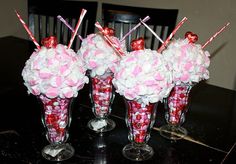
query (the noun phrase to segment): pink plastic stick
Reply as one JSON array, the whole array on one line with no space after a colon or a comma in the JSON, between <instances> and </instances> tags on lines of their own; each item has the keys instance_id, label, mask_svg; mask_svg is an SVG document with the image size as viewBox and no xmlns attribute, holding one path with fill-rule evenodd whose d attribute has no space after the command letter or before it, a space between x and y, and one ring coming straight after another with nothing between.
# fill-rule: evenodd
<instances>
[{"instance_id":1,"label":"pink plastic stick","mask_svg":"<svg viewBox=\"0 0 236 164\"><path fill-rule=\"evenodd\" d=\"M160 53L165 49L167 45L175 34L179 28L183 25L186 20L187 22L187 18L185 16L179 23L168 37L161 46L158 50L159 54Z\"/></svg>"},{"instance_id":2,"label":"pink plastic stick","mask_svg":"<svg viewBox=\"0 0 236 164\"><path fill-rule=\"evenodd\" d=\"M58 15L57 18L63 23L73 32L74 32L74 30L69 24L62 16ZM78 34L76 34L82 42L83 38Z\"/></svg>"},{"instance_id":3,"label":"pink plastic stick","mask_svg":"<svg viewBox=\"0 0 236 164\"><path fill-rule=\"evenodd\" d=\"M158 39L161 43L164 43L162 39L149 27L146 23L141 20L140 20L145 27Z\"/></svg>"},{"instance_id":4,"label":"pink plastic stick","mask_svg":"<svg viewBox=\"0 0 236 164\"><path fill-rule=\"evenodd\" d=\"M129 31L124 35L120 41L120 42L124 41L127 36L129 35L141 25L141 22L139 23L135 26ZM140 21L145 22L149 20L150 18L151 17L147 16L142 20Z\"/></svg>"},{"instance_id":5,"label":"pink plastic stick","mask_svg":"<svg viewBox=\"0 0 236 164\"><path fill-rule=\"evenodd\" d=\"M36 45L37 49L40 49L40 45L38 43L30 30L26 24L16 10L15 11L17 16L20 21L25 29L29 35L34 44Z\"/></svg>"},{"instance_id":6,"label":"pink plastic stick","mask_svg":"<svg viewBox=\"0 0 236 164\"><path fill-rule=\"evenodd\" d=\"M213 39L217 37L220 33L224 31L226 27L230 25L229 21L225 26L224 26L211 37L207 40L207 41L202 47L203 50L210 42L212 42Z\"/></svg>"},{"instance_id":7,"label":"pink plastic stick","mask_svg":"<svg viewBox=\"0 0 236 164\"><path fill-rule=\"evenodd\" d=\"M68 50L70 48L78 31L80 25L87 11L88 10L82 9L80 16L74 31L70 40L69 44L68 45Z\"/></svg>"}]
</instances>

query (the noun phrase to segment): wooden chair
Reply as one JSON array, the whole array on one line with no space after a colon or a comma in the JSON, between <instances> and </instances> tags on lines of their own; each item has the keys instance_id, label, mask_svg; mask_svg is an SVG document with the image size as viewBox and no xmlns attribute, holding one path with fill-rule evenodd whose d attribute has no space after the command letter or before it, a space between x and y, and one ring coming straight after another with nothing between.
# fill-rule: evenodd
<instances>
[{"instance_id":1,"label":"wooden chair","mask_svg":"<svg viewBox=\"0 0 236 164\"><path fill-rule=\"evenodd\" d=\"M145 23L154 30L162 40L165 40L175 27L176 22L178 13L178 9L158 9L148 8L136 7L116 5L103 3L102 6L102 11L103 21L104 25L115 29L116 36L121 39L130 29L140 22L140 18L144 18L148 15L151 19ZM145 48L156 49L162 45L149 30L142 26L133 32L130 36L126 38L126 43L129 51L130 49L130 44L131 40L140 37L144 37L145 41Z\"/></svg>"},{"instance_id":2,"label":"wooden chair","mask_svg":"<svg viewBox=\"0 0 236 164\"><path fill-rule=\"evenodd\" d=\"M81 9L83 8L87 10L87 12L80 26L78 33L84 38L89 34L94 32L95 28L94 24L96 19L97 9L97 2L88 2L74 1L52 0L28 0L29 27L39 42L45 37L53 35L57 36L59 43L63 44L68 45L72 33L61 21L57 19L57 15L61 15L74 29L80 15ZM77 36L73 43L72 47L75 51L80 47L81 42Z\"/></svg>"}]
</instances>

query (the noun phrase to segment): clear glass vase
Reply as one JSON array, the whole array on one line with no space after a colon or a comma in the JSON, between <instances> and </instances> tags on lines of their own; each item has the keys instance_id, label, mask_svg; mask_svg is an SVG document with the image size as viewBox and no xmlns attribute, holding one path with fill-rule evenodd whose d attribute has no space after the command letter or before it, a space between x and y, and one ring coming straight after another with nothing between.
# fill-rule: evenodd
<instances>
[{"instance_id":1,"label":"clear glass vase","mask_svg":"<svg viewBox=\"0 0 236 164\"><path fill-rule=\"evenodd\" d=\"M167 123L167 124L161 127L160 130L160 135L168 139L175 140L181 139L187 135L187 130L181 126L185 121L185 117L189 107L190 101L189 95L192 87L193 85L182 83L174 86L168 97L164 99L165 115L165 119Z\"/></svg>"},{"instance_id":2,"label":"clear glass vase","mask_svg":"<svg viewBox=\"0 0 236 164\"><path fill-rule=\"evenodd\" d=\"M42 151L42 156L46 159L52 161L62 161L66 160L70 158L74 155L74 149L70 144L66 143L67 140L69 136L68 130L71 122L71 106L72 98L62 98L58 97L54 98L49 98L44 95L40 95L39 98L42 103L43 109L41 118L46 131L46 137L50 144L44 147Z\"/></svg>"},{"instance_id":3,"label":"clear glass vase","mask_svg":"<svg viewBox=\"0 0 236 164\"><path fill-rule=\"evenodd\" d=\"M108 118L110 114L112 109L111 106L113 102L115 96L114 89L112 84L113 74L112 72L105 72L104 74L100 76L90 77L91 84L90 91L90 96L92 104L92 111L95 116L96 117L88 122L88 127L92 130L96 132L104 132L109 131L115 128L116 125L114 121Z\"/></svg>"},{"instance_id":4,"label":"clear glass vase","mask_svg":"<svg viewBox=\"0 0 236 164\"><path fill-rule=\"evenodd\" d=\"M125 157L133 161L143 161L148 159L152 157L154 153L152 147L147 144L147 143L150 138L150 133L152 128L155 121L156 113L157 103L146 105L141 104L138 102L133 100L129 100L125 99L126 105L126 117L125 121L128 128L128 138L131 143L127 144L123 149L122 152L124 156Z\"/></svg>"}]
</instances>

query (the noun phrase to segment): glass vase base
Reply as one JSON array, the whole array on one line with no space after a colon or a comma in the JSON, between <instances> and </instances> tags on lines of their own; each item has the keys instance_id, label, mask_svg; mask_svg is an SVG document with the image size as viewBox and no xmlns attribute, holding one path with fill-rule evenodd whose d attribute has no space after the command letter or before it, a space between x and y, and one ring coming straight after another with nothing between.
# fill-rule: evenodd
<instances>
[{"instance_id":1,"label":"glass vase base","mask_svg":"<svg viewBox=\"0 0 236 164\"><path fill-rule=\"evenodd\" d=\"M122 152L123 156L128 159L134 161L144 161L149 159L153 156L154 152L152 148L152 147L148 146L150 145L144 144L139 145L137 144L132 144L132 143L127 145L123 148Z\"/></svg>"},{"instance_id":2,"label":"glass vase base","mask_svg":"<svg viewBox=\"0 0 236 164\"><path fill-rule=\"evenodd\" d=\"M96 132L105 132L110 131L114 129L116 125L114 121L110 119L101 119L95 118L89 121L87 126L90 127L88 128Z\"/></svg>"},{"instance_id":3,"label":"glass vase base","mask_svg":"<svg viewBox=\"0 0 236 164\"><path fill-rule=\"evenodd\" d=\"M74 155L74 149L70 144L66 143L64 144L51 144L44 147L42 151L42 156L46 159L50 161L62 161L66 160L70 158Z\"/></svg>"},{"instance_id":4,"label":"glass vase base","mask_svg":"<svg viewBox=\"0 0 236 164\"><path fill-rule=\"evenodd\" d=\"M188 133L186 129L182 127L178 126L165 125L161 127L160 128L160 135L165 138L172 140L178 140L184 138L187 134Z\"/></svg>"}]
</instances>

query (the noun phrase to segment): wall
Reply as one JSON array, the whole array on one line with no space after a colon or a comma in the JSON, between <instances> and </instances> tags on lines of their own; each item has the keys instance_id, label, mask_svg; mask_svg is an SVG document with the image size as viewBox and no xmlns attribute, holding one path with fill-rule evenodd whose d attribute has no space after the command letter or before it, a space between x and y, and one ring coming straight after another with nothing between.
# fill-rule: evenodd
<instances>
[{"instance_id":1,"label":"wall","mask_svg":"<svg viewBox=\"0 0 236 164\"><path fill-rule=\"evenodd\" d=\"M27 35L25 31L22 27L22 26L19 22L15 14L14 10L17 10L25 21L27 22L27 0L1 0L0 3L0 37L6 36L8 35L19 36L17 37L27 38Z\"/></svg>"},{"instance_id":2,"label":"wall","mask_svg":"<svg viewBox=\"0 0 236 164\"><path fill-rule=\"evenodd\" d=\"M99 2L98 21L101 21L100 17L101 5L102 2L108 3L119 4L133 6L138 6L154 8L170 8L179 9L178 22L185 16L189 19L181 28L177 33L175 37L183 37L186 31L191 31L199 35L199 39L198 43L203 44L210 37L221 27L228 21L231 23L229 28L228 28L208 45L205 49L211 53L211 64L209 69L210 73L210 78L207 82L214 85L230 89L236 90L236 64L234 63L236 60L236 56L233 52L234 43L236 43L236 40L234 36L236 36L236 32L235 28L236 24L235 20L236 20L236 0L203 0L201 1L187 0L126 0L120 1L116 0L96 0ZM5 0L0 2L0 16L1 20L0 32L0 36L13 35L25 38L27 38L24 29L20 25L13 12L15 7L21 14L24 19L26 18L27 4L26 0Z\"/></svg>"}]
</instances>

